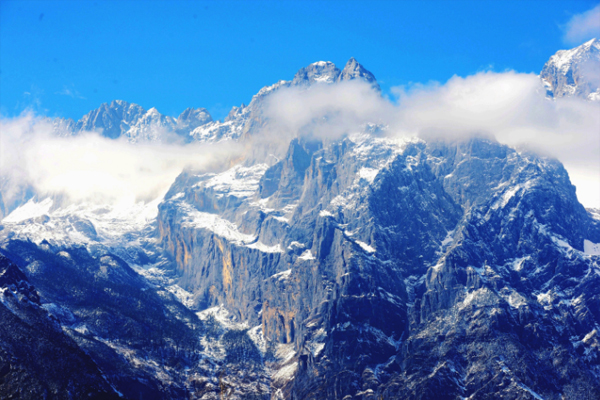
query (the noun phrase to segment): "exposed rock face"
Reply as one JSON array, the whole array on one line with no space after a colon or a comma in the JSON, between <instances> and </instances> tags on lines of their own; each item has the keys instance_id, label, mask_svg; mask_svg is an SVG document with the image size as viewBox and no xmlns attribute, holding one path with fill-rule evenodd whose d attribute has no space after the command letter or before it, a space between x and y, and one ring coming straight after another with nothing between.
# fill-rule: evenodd
<instances>
[{"instance_id":1,"label":"exposed rock face","mask_svg":"<svg viewBox=\"0 0 600 400\"><path fill-rule=\"evenodd\" d=\"M549 97L558 98L568 96L575 96L595 101L600 100L600 41L597 39L593 39L573 49L559 51L548 60L540 74L542 81L546 87L547 92Z\"/></svg>"},{"instance_id":2,"label":"exposed rock face","mask_svg":"<svg viewBox=\"0 0 600 400\"><path fill-rule=\"evenodd\" d=\"M299 70L296 74L292 82L293 85L309 85L315 83L332 83L336 82L340 74L340 70L332 63L328 61L319 61Z\"/></svg>"},{"instance_id":3,"label":"exposed rock face","mask_svg":"<svg viewBox=\"0 0 600 400\"><path fill-rule=\"evenodd\" d=\"M217 176L188 177L180 181L160 209L159 219L162 241L178 261L182 286L195 294L197 308L223 304L240 318L261 324L264 336L281 344L294 344L295 355L287 367L296 372L282 388L287 397L300 398L435 398L443 391L450 398L474 395L521 397L534 392L545 398L568 391L584 390L597 394L598 355L594 338L586 345L573 344L596 331L597 290L587 289L599 283L597 257L585 252L585 246L600 242L600 225L581 206L562 166L554 161L520 153L483 138L452 144L416 142L398 143L386 139L358 138L344 140L324 148L293 142L285 158L268 169L256 168L252 173L236 169ZM581 361L555 366L550 355L558 351L565 357ZM577 385L559 379L566 374L580 377ZM582 357L578 346L588 346L591 357ZM301 191L297 189L299 173L304 175ZM548 372L542 378L534 371L540 368ZM532 354L540 354L532 365Z\"/></svg>"},{"instance_id":4,"label":"exposed rock face","mask_svg":"<svg viewBox=\"0 0 600 400\"><path fill-rule=\"evenodd\" d=\"M338 77L338 81L345 81L357 79L361 79L372 84L373 88L379 91L381 90L379 85L376 80L373 74L367 70L352 57L347 63L342 71Z\"/></svg>"}]
</instances>

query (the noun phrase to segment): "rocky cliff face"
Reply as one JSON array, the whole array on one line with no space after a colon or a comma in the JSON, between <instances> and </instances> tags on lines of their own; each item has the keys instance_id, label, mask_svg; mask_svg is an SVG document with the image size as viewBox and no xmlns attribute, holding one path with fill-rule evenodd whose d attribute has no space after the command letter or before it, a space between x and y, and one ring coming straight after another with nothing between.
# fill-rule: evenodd
<instances>
[{"instance_id":1,"label":"rocky cliff face","mask_svg":"<svg viewBox=\"0 0 600 400\"><path fill-rule=\"evenodd\" d=\"M546 87L548 96L554 98L573 96L581 97L590 100L596 101L600 100L600 41L597 39L593 39L573 49L559 51L548 60L539 76Z\"/></svg>"},{"instance_id":2,"label":"rocky cliff face","mask_svg":"<svg viewBox=\"0 0 600 400\"><path fill-rule=\"evenodd\" d=\"M177 178L153 215L145 205L120 214L108 207L52 209L52 199L28 202L3 220L0 235L3 253L12 259L11 274L0 272L0 290L31 302L44 321L52 318L76 362L94 362L79 382L91 382L96 393L119 394L127 398L268 399L594 399L600 397L600 220L581 206L566 171L558 161L513 149L482 137L450 141L387 137L385 127L365 126L361 131L327 142L297 136L282 150L248 152L245 159L220 172L185 171ZM292 85L307 91L312 86L360 78L379 89L374 77L352 58L342 71L329 62L317 62L299 71L293 79L263 88L248 105L234 108L225 121L210 121L201 110L187 110L177 120L183 132L193 128L189 137L201 141L231 140L246 143L269 124L263 106L272 93ZM7 393L19 384L3 365L19 350L17 345L0 351L0 389ZM116 103L122 120L136 107ZM167 121L151 110L142 114L152 121ZM16 305L2 301L20 319ZM9 341L15 338L9 329L1 332Z\"/></svg>"}]
</instances>

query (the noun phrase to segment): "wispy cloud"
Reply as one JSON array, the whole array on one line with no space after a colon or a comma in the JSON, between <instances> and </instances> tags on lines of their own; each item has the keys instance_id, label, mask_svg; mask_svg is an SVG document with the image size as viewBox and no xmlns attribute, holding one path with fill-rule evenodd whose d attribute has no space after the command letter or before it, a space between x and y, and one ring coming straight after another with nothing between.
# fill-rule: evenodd
<instances>
[{"instance_id":1,"label":"wispy cloud","mask_svg":"<svg viewBox=\"0 0 600 400\"><path fill-rule=\"evenodd\" d=\"M56 94L63 95L71 97L75 99L87 99L81 95L77 90L72 87L70 87L64 86L62 90L54 93Z\"/></svg>"},{"instance_id":2,"label":"wispy cloud","mask_svg":"<svg viewBox=\"0 0 600 400\"><path fill-rule=\"evenodd\" d=\"M564 27L564 41L571 45L577 45L593 38L600 38L600 3L597 6L583 13L575 15L568 21Z\"/></svg>"}]
</instances>

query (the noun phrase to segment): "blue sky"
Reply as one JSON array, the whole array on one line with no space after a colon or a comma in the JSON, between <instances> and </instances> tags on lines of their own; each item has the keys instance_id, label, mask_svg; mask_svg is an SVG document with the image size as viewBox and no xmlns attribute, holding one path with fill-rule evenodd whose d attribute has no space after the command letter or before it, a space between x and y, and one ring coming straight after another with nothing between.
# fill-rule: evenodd
<instances>
[{"instance_id":1,"label":"blue sky","mask_svg":"<svg viewBox=\"0 0 600 400\"><path fill-rule=\"evenodd\" d=\"M0 5L0 114L13 117L28 109L43 115L79 118L102 103L117 99L137 103L148 109L154 106L162 113L175 116L188 107L205 107L217 118L222 118L232 106L247 103L260 88L282 79L291 79L299 68L319 60L332 61L341 68L352 55L375 75L386 94L394 86L435 81L445 82L454 75L467 76L482 70L539 72L547 59L559 49L574 47L573 38L565 39L565 31L571 18L599 5L598 1L282 1L12 1L1 0Z\"/></svg>"}]
</instances>

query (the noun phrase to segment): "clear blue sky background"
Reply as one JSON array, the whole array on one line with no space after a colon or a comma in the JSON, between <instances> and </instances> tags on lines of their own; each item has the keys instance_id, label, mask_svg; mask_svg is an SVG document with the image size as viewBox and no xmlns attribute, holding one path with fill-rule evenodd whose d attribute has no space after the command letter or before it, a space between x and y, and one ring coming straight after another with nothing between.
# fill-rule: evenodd
<instances>
[{"instance_id":1,"label":"clear blue sky background","mask_svg":"<svg viewBox=\"0 0 600 400\"><path fill-rule=\"evenodd\" d=\"M0 0L0 115L14 117L29 108L40 114L78 119L104 102L119 99L140 104L147 109L154 106L162 113L175 116L188 107L205 107L217 118L222 118L232 106L247 103L260 88L282 79L291 79L298 69L318 60L330 60L341 68L352 55L377 77L385 93L393 86L434 80L444 82L455 74L465 76L486 69L500 71L511 69L521 72L539 72L547 59L558 50L573 47L564 43L562 27L573 15L592 9L599 1L217 1L49 1L10 1Z\"/></svg>"}]
</instances>

